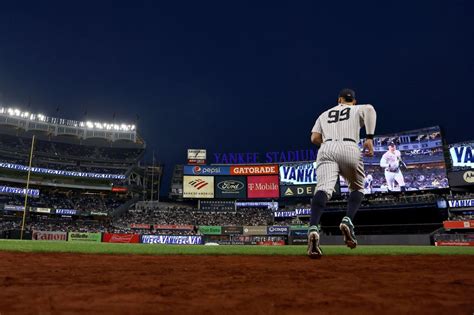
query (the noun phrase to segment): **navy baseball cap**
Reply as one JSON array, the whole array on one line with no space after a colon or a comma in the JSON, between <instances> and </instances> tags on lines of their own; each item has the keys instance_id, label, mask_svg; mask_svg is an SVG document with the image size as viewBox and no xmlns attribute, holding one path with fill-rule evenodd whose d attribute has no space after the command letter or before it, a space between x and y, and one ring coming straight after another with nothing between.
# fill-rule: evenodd
<instances>
[{"instance_id":1,"label":"navy baseball cap","mask_svg":"<svg viewBox=\"0 0 474 315\"><path fill-rule=\"evenodd\" d=\"M339 93L339 97L342 97L348 99L355 99L355 94L354 90L346 88L344 89L342 89Z\"/></svg>"},{"instance_id":2,"label":"navy baseball cap","mask_svg":"<svg viewBox=\"0 0 474 315\"><path fill-rule=\"evenodd\" d=\"M389 146L395 146L396 145L395 142L391 141L388 145Z\"/></svg>"}]
</instances>

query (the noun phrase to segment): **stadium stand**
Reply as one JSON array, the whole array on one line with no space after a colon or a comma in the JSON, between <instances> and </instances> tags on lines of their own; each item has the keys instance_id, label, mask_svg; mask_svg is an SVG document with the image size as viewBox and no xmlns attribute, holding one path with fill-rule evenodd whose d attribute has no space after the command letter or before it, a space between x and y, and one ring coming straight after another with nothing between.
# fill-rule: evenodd
<instances>
[{"instance_id":1,"label":"stadium stand","mask_svg":"<svg viewBox=\"0 0 474 315\"><path fill-rule=\"evenodd\" d=\"M213 225L217 226L226 225L243 226L273 225L273 212L268 209L248 208L240 208L234 212L206 212L193 208L159 206L152 208L151 207L130 209L127 214L119 219L118 223L124 226L143 223L148 224L156 224L193 225L197 226L202 225Z\"/></svg>"},{"instance_id":2,"label":"stadium stand","mask_svg":"<svg viewBox=\"0 0 474 315\"><path fill-rule=\"evenodd\" d=\"M30 188L38 193L28 199L27 229L94 231L102 231L111 230L110 219L114 213L139 198L144 189L146 173L140 163L144 155L146 144L136 131L135 126L100 123L82 122L31 114L12 109L0 108L0 184L3 188L0 194L0 217L2 221L2 230L18 228L18 219L22 216L24 205L24 195L18 191L26 186L30 152L33 136L35 137L31 173Z\"/></svg>"}]
</instances>

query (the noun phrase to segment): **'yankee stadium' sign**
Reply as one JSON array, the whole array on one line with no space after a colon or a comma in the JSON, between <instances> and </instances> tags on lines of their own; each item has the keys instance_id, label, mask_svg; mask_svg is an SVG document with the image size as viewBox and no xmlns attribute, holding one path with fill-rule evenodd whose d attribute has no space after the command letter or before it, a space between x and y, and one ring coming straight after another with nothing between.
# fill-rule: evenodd
<instances>
[{"instance_id":1,"label":"'yankee stadium' sign","mask_svg":"<svg viewBox=\"0 0 474 315\"><path fill-rule=\"evenodd\" d=\"M237 153L215 153L212 155L213 159L213 164L247 164L270 163L292 162L305 161L312 161L316 160L317 153L317 149L307 149L305 150L288 151L278 152L279 151L271 152L266 152L262 154L257 152Z\"/></svg>"}]
</instances>

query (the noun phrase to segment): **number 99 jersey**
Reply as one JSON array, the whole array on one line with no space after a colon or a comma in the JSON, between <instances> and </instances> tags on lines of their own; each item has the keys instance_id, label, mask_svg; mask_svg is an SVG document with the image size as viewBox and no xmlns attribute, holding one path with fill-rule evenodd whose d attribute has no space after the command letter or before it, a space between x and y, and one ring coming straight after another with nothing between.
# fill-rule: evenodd
<instances>
[{"instance_id":1,"label":"number 99 jersey","mask_svg":"<svg viewBox=\"0 0 474 315\"><path fill-rule=\"evenodd\" d=\"M373 115L376 113L371 105L350 105L340 104L322 113L318 118L311 132L316 132L322 134L323 142L328 139L337 140L350 139L358 143L360 139L359 137L360 129L363 127L368 115Z\"/></svg>"}]
</instances>

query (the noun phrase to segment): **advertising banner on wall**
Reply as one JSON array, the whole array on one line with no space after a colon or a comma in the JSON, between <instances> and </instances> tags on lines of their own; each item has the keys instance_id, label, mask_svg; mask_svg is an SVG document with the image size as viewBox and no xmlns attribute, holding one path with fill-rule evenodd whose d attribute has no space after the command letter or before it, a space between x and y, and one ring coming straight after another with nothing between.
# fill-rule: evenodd
<instances>
[{"instance_id":1,"label":"advertising banner on wall","mask_svg":"<svg viewBox=\"0 0 474 315\"><path fill-rule=\"evenodd\" d=\"M33 230L32 236L32 240L38 240L59 241L66 241L67 239L67 232L63 232L45 231Z\"/></svg>"},{"instance_id":2,"label":"advertising banner on wall","mask_svg":"<svg viewBox=\"0 0 474 315\"><path fill-rule=\"evenodd\" d=\"M91 242L101 242L101 237L102 237L101 233L94 233L76 232L69 232L68 235L68 241L72 241Z\"/></svg>"},{"instance_id":3,"label":"advertising banner on wall","mask_svg":"<svg viewBox=\"0 0 474 315\"><path fill-rule=\"evenodd\" d=\"M23 206L9 205L5 204L4 206L4 210L13 211L24 211L24 207Z\"/></svg>"},{"instance_id":4,"label":"advertising banner on wall","mask_svg":"<svg viewBox=\"0 0 474 315\"><path fill-rule=\"evenodd\" d=\"M316 161L311 163L300 163L282 164L279 169L280 173L280 185L309 185L317 183L316 172Z\"/></svg>"},{"instance_id":5,"label":"advertising banner on wall","mask_svg":"<svg viewBox=\"0 0 474 315\"><path fill-rule=\"evenodd\" d=\"M293 185L295 186L280 186L280 196L283 197L309 197L313 196L315 191L316 185L297 185L299 186Z\"/></svg>"},{"instance_id":6,"label":"advertising banner on wall","mask_svg":"<svg viewBox=\"0 0 474 315\"><path fill-rule=\"evenodd\" d=\"M230 166L204 166L206 165L199 166L185 165L183 170L183 174L186 175L200 175L205 176L226 175L230 175Z\"/></svg>"},{"instance_id":7,"label":"advertising banner on wall","mask_svg":"<svg viewBox=\"0 0 474 315\"><path fill-rule=\"evenodd\" d=\"M5 194L14 194L25 195L27 190L23 188L12 187L6 186L0 186L0 193ZM28 196L33 197L38 197L39 195L39 190L37 189L28 189Z\"/></svg>"},{"instance_id":8,"label":"advertising banner on wall","mask_svg":"<svg viewBox=\"0 0 474 315\"><path fill-rule=\"evenodd\" d=\"M443 226L446 230L455 229L470 229L474 228L474 220L467 220L463 221L443 221Z\"/></svg>"},{"instance_id":9,"label":"advertising banner on wall","mask_svg":"<svg viewBox=\"0 0 474 315\"><path fill-rule=\"evenodd\" d=\"M249 176L247 179L247 198L279 198L279 176Z\"/></svg>"},{"instance_id":10,"label":"advertising banner on wall","mask_svg":"<svg viewBox=\"0 0 474 315\"><path fill-rule=\"evenodd\" d=\"M55 209L55 213L61 215L74 215L78 214L78 210L72 209Z\"/></svg>"},{"instance_id":11,"label":"advertising banner on wall","mask_svg":"<svg viewBox=\"0 0 474 315\"><path fill-rule=\"evenodd\" d=\"M307 235L301 235L295 236L291 235L289 238L289 245L307 245L308 242Z\"/></svg>"},{"instance_id":12,"label":"advertising banner on wall","mask_svg":"<svg viewBox=\"0 0 474 315\"><path fill-rule=\"evenodd\" d=\"M123 180L127 177L125 175L115 174L88 173L84 172L70 171L49 169L36 167L31 167L31 172L34 173L44 174L51 175L68 176L75 177L82 177L98 179L116 179ZM29 171L29 167L24 165L0 162L0 168L13 169L11 170L25 171L25 172Z\"/></svg>"},{"instance_id":13,"label":"advertising banner on wall","mask_svg":"<svg viewBox=\"0 0 474 315\"><path fill-rule=\"evenodd\" d=\"M230 171L232 176L233 175L277 175L279 170L278 165L242 165L238 166L231 166Z\"/></svg>"},{"instance_id":14,"label":"advertising banner on wall","mask_svg":"<svg viewBox=\"0 0 474 315\"><path fill-rule=\"evenodd\" d=\"M115 186L111 188L112 193L113 192L122 193L126 193L128 190L128 188L126 187Z\"/></svg>"},{"instance_id":15,"label":"advertising banner on wall","mask_svg":"<svg viewBox=\"0 0 474 315\"><path fill-rule=\"evenodd\" d=\"M220 176L215 178L215 198L230 199L245 199L247 191L247 182L245 176Z\"/></svg>"},{"instance_id":16,"label":"advertising banner on wall","mask_svg":"<svg viewBox=\"0 0 474 315\"><path fill-rule=\"evenodd\" d=\"M214 176L186 176L186 174L183 178L183 198L214 198Z\"/></svg>"},{"instance_id":17,"label":"advertising banner on wall","mask_svg":"<svg viewBox=\"0 0 474 315\"><path fill-rule=\"evenodd\" d=\"M470 207L474 207L474 199L463 199L459 200L448 200L449 207L452 208L457 208Z\"/></svg>"},{"instance_id":18,"label":"advertising banner on wall","mask_svg":"<svg viewBox=\"0 0 474 315\"><path fill-rule=\"evenodd\" d=\"M255 235L253 236L262 235L267 235L267 226L244 226L243 229L243 235Z\"/></svg>"},{"instance_id":19,"label":"advertising banner on wall","mask_svg":"<svg viewBox=\"0 0 474 315\"><path fill-rule=\"evenodd\" d=\"M142 224L132 223L131 225L130 223L130 228L135 229L150 229L151 227L151 225L149 224Z\"/></svg>"},{"instance_id":20,"label":"advertising banner on wall","mask_svg":"<svg viewBox=\"0 0 474 315\"><path fill-rule=\"evenodd\" d=\"M220 228L222 229L221 231L223 235L244 234L243 233L243 227L241 226L224 226Z\"/></svg>"},{"instance_id":21,"label":"advertising banner on wall","mask_svg":"<svg viewBox=\"0 0 474 315\"><path fill-rule=\"evenodd\" d=\"M202 243L202 237L197 235L192 236L176 235L142 235L142 243L149 244L165 244L188 245L198 245Z\"/></svg>"},{"instance_id":22,"label":"advertising banner on wall","mask_svg":"<svg viewBox=\"0 0 474 315\"><path fill-rule=\"evenodd\" d=\"M195 226L191 225L161 225L155 224L153 226L155 230L193 230Z\"/></svg>"},{"instance_id":23,"label":"advertising banner on wall","mask_svg":"<svg viewBox=\"0 0 474 315\"><path fill-rule=\"evenodd\" d=\"M296 216L296 212L294 211L277 211L273 213L273 214L275 218L285 218L294 217Z\"/></svg>"},{"instance_id":24,"label":"advertising banner on wall","mask_svg":"<svg viewBox=\"0 0 474 315\"><path fill-rule=\"evenodd\" d=\"M90 215L95 216L108 216L108 213L107 212L99 211L90 211Z\"/></svg>"},{"instance_id":25,"label":"advertising banner on wall","mask_svg":"<svg viewBox=\"0 0 474 315\"><path fill-rule=\"evenodd\" d=\"M269 226L268 225L267 230L268 235L288 235L289 233L289 227L287 226Z\"/></svg>"},{"instance_id":26,"label":"advertising banner on wall","mask_svg":"<svg viewBox=\"0 0 474 315\"><path fill-rule=\"evenodd\" d=\"M220 235L221 233L221 226L199 226L199 231L201 234L208 235Z\"/></svg>"},{"instance_id":27,"label":"advertising banner on wall","mask_svg":"<svg viewBox=\"0 0 474 315\"><path fill-rule=\"evenodd\" d=\"M474 185L474 171L472 170L467 170L465 171L461 171L449 172L448 175L449 182L450 186L454 187L467 186Z\"/></svg>"},{"instance_id":28,"label":"advertising banner on wall","mask_svg":"<svg viewBox=\"0 0 474 315\"><path fill-rule=\"evenodd\" d=\"M30 212L44 213L47 214L51 213L51 208L35 207L30 207Z\"/></svg>"},{"instance_id":29,"label":"advertising banner on wall","mask_svg":"<svg viewBox=\"0 0 474 315\"><path fill-rule=\"evenodd\" d=\"M104 233L103 238L103 242L118 243L139 243L140 239L140 235L138 234L128 234L120 233L122 234L114 233Z\"/></svg>"}]
</instances>

